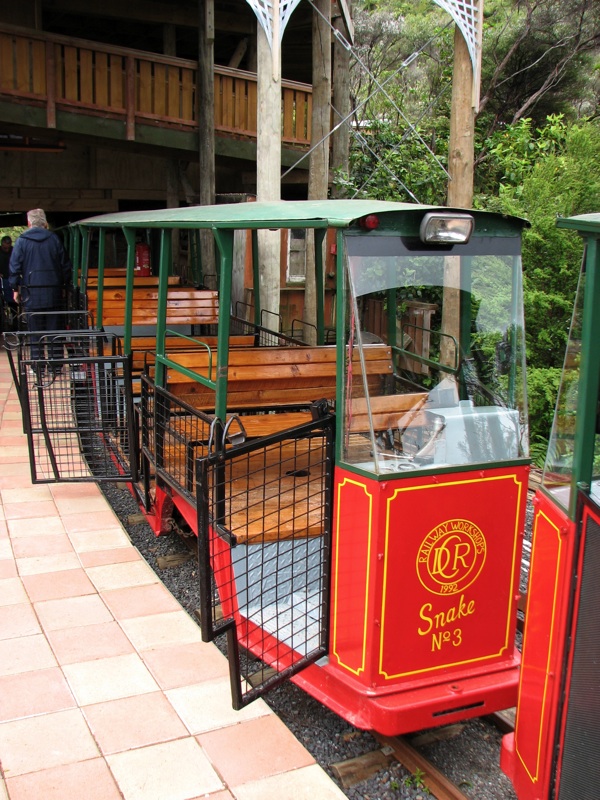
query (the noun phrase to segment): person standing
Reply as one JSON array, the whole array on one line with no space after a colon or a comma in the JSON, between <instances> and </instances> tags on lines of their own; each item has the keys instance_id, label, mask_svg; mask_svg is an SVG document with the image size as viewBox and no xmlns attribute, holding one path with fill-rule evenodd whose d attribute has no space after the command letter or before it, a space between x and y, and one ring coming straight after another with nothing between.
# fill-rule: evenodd
<instances>
[{"instance_id":1,"label":"person standing","mask_svg":"<svg viewBox=\"0 0 600 800\"><path fill-rule=\"evenodd\" d=\"M34 209L27 212L28 229L19 236L14 245L9 266L9 281L16 302L19 298L26 315L28 330L40 336L31 336L31 357L35 362L44 356L39 340L44 331L62 330L60 310L62 309L65 290L71 281L72 265L61 241L57 235L49 231L45 213L42 209ZM54 348L50 346L48 356L50 360L62 357L62 348Z\"/></svg>"},{"instance_id":2,"label":"person standing","mask_svg":"<svg viewBox=\"0 0 600 800\"><path fill-rule=\"evenodd\" d=\"M10 258L13 249L11 236L5 234L0 241L0 272L2 283L2 323L5 330L12 330L12 320L16 314L16 305L13 299L13 293L9 284L9 266Z\"/></svg>"},{"instance_id":3,"label":"person standing","mask_svg":"<svg viewBox=\"0 0 600 800\"><path fill-rule=\"evenodd\" d=\"M6 281L8 286L9 267L9 263L13 248L12 245L12 239L8 234L1 237L0 246L0 270L2 279Z\"/></svg>"}]
</instances>

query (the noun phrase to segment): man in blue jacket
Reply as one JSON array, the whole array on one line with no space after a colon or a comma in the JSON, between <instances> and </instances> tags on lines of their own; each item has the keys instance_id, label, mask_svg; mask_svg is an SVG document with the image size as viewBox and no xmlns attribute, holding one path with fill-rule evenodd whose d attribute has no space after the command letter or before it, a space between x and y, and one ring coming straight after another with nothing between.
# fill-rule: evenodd
<instances>
[{"instance_id":1,"label":"man in blue jacket","mask_svg":"<svg viewBox=\"0 0 600 800\"><path fill-rule=\"evenodd\" d=\"M20 235L14 245L9 264L9 282L14 294L15 302L19 299L27 317L28 330L34 333L64 329L59 312L64 306L63 300L65 289L71 281L72 266L61 241L57 235L49 231L45 213L42 209L35 209L27 212L28 229ZM31 336L31 358L35 361L44 356L39 343L39 337ZM48 359L56 359L62 356L62 348L49 348Z\"/></svg>"}]
</instances>

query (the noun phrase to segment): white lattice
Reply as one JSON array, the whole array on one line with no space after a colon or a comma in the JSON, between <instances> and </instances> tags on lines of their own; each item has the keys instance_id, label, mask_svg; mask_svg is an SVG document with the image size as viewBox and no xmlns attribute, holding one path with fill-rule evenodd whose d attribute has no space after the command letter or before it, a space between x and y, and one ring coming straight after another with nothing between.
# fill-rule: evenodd
<instances>
[{"instance_id":1,"label":"white lattice","mask_svg":"<svg viewBox=\"0 0 600 800\"><path fill-rule=\"evenodd\" d=\"M480 88L482 32L483 0L434 0L434 2L448 12L460 30L467 45L473 72L473 105L477 113L479 106L479 94Z\"/></svg>"},{"instance_id":2,"label":"white lattice","mask_svg":"<svg viewBox=\"0 0 600 800\"><path fill-rule=\"evenodd\" d=\"M481 46L481 21L480 8L483 4L483 0L438 0L433 1L449 13L461 31L466 42L472 64L474 76L479 73L479 58Z\"/></svg>"},{"instance_id":3,"label":"white lattice","mask_svg":"<svg viewBox=\"0 0 600 800\"><path fill-rule=\"evenodd\" d=\"M281 43L284 31L290 17L300 0L246 0L252 8L265 32L271 48L273 48L273 38L275 33L277 46Z\"/></svg>"}]
</instances>

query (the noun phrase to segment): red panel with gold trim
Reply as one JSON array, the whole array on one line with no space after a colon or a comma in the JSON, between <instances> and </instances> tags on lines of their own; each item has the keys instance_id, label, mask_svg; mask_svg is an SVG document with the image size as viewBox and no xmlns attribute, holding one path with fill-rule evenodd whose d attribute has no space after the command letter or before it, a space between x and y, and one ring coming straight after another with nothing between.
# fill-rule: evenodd
<instances>
[{"instance_id":1,"label":"red panel with gold trim","mask_svg":"<svg viewBox=\"0 0 600 800\"><path fill-rule=\"evenodd\" d=\"M526 489L523 477L514 472L494 471L418 481L397 486L387 499L379 671L382 680L415 678L433 671L475 667L512 656L515 621L514 607L521 550L521 511ZM402 637L393 635L400 614L403 620ZM402 581L397 580L398 564L405 564Z\"/></svg>"},{"instance_id":2,"label":"red panel with gold trim","mask_svg":"<svg viewBox=\"0 0 600 800\"><path fill-rule=\"evenodd\" d=\"M528 467L517 467L378 482L336 469L336 496L332 590L332 663L369 686L370 691L387 692L397 684L419 686L505 668L518 662L514 644L522 536L527 488Z\"/></svg>"},{"instance_id":3,"label":"red panel with gold trim","mask_svg":"<svg viewBox=\"0 0 600 800\"><path fill-rule=\"evenodd\" d=\"M433 671L471 668L503 659L512 654L516 618L514 611L521 551L522 507L526 492L524 476L512 471L488 471L398 484L387 496L379 671L381 680L413 679ZM402 580L398 580L399 565L403 565Z\"/></svg>"},{"instance_id":4,"label":"red panel with gold trim","mask_svg":"<svg viewBox=\"0 0 600 800\"><path fill-rule=\"evenodd\" d=\"M511 779L520 798L532 800L548 797L551 764L555 737L556 708L559 702L560 678L564 654L568 605L568 593L565 589L565 582L569 583L572 575L575 528L564 512L542 493L536 495L531 559L519 691L519 700L514 734L503 740L502 767Z\"/></svg>"},{"instance_id":5,"label":"red panel with gold trim","mask_svg":"<svg viewBox=\"0 0 600 800\"><path fill-rule=\"evenodd\" d=\"M370 480L371 492L363 480L357 476L343 475L336 487L336 500L334 514L336 535L333 557L332 612L333 616L331 628L332 655L342 667L358 677L366 671L366 651L369 603L369 575L371 567L371 554L373 526L373 500L372 489L378 486Z\"/></svg>"}]
</instances>

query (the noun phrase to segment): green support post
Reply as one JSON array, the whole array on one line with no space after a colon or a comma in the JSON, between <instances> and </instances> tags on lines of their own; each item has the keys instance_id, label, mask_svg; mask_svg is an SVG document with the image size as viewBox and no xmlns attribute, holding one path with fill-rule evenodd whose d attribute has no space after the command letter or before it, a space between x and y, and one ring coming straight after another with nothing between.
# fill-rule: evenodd
<instances>
[{"instance_id":1,"label":"green support post","mask_svg":"<svg viewBox=\"0 0 600 800\"><path fill-rule=\"evenodd\" d=\"M520 259L514 257L513 261L512 272L511 317L511 329L507 334L511 351L519 344L516 340L517 336L518 326L517 328L519 309L522 308L522 290L520 287L520 276L521 272ZM509 379L509 386L508 397L512 407L516 406L517 367L516 359L512 359L511 368Z\"/></svg>"},{"instance_id":2,"label":"green support post","mask_svg":"<svg viewBox=\"0 0 600 800\"><path fill-rule=\"evenodd\" d=\"M463 356L470 357L471 353L471 338L472 316L471 300L472 284L472 261L471 257L461 257L460 282L460 300L459 345L460 352L458 353L457 366L461 364ZM458 377L459 398L463 400L468 400L468 393L465 383L463 370L460 370Z\"/></svg>"},{"instance_id":3,"label":"green support post","mask_svg":"<svg viewBox=\"0 0 600 800\"><path fill-rule=\"evenodd\" d=\"M72 237L72 256L71 258L73 266L73 280L75 286L79 281L81 252L80 243L81 245L80 232L78 228L73 228Z\"/></svg>"},{"instance_id":4,"label":"green support post","mask_svg":"<svg viewBox=\"0 0 600 800\"><path fill-rule=\"evenodd\" d=\"M323 253L323 243L327 230L324 228L314 230L315 258L315 275L317 291L316 290L317 318L317 345L323 345L325 338L325 317L324 310L325 288L324 274Z\"/></svg>"},{"instance_id":5,"label":"green support post","mask_svg":"<svg viewBox=\"0 0 600 800\"><path fill-rule=\"evenodd\" d=\"M600 340L600 315L597 310L600 302L600 251L597 235L587 237L585 273L585 294L582 325L581 351L584 356L581 363L578 392L578 401L575 431L573 477L577 486L589 493L592 481L595 443L595 436L600 384L600 348L597 344ZM570 519L575 519L577 496L576 491L571 491L569 513Z\"/></svg>"},{"instance_id":6,"label":"green support post","mask_svg":"<svg viewBox=\"0 0 600 800\"><path fill-rule=\"evenodd\" d=\"M216 386L215 415L224 425L226 421L227 399L227 370L229 351L231 292L231 281L233 258L234 230L212 229L219 252L220 262L219 308Z\"/></svg>"},{"instance_id":7,"label":"green support post","mask_svg":"<svg viewBox=\"0 0 600 800\"><path fill-rule=\"evenodd\" d=\"M343 446L344 404L346 400L344 390L345 360L347 356L347 349L344 345L346 341L346 328L347 316L346 312L347 302L347 281L343 256L344 244L343 230L339 228L336 232L336 280L337 294L336 335L336 446L336 462L340 463Z\"/></svg>"},{"instance_id":8,"label":"green support post","mask_svg":"<svg viewBox=\"0 0 600 800\"><path fill-rule=\"evenodd\" d=\"M90 231L86 228L82 226L80 233L82 242L81 253L80 276L80 280L75 280L75 285L79 285L81 280L84 285L87 281L87 277L89 265L90 237Z\"/></svg>"},{"instance_id":9,"label":"green support post","mask_svg":"<svg viewBox=\"0 0 600 800\"><path fill-rule=\"evenodd\" d=\"M159 272L158 302L156 336L156 354L162 357L166 356L165 349L166 321L167 313L168 280L172 258L172 229L165 228L161 230ZM165 387L165 366L157 358L155 381L157 386Z\"/></svg>"},{"instance_id":10,"label":"green support post","mask_svg":"<svg viewBox=\"0 0 600 800\"><path fill-rule=\"evenodd\" d=\"M396 289L390 289L387 293L387 328L388 344L394 347L397 343L397 327L396 320L397 298L397 293Z\"/></svg>"},{"instance_id":11,"label":"green support post","mask_svg":"<svg viewBox=\"0 0 600 800\"><path fill-rule=\"evenodd\" d=\"M261 315L260 290L259 250L258 247L258 232L255 228L251 233L252 249L252 263L253 275L254 297L254 325L260 325Z\"/></svg>"},{"instance_id":12,"label":"green support post","mask_svg":"<svg viewBox=\"0 0 600 800\"><path fill-rule=\"evenodd\" d=\"M97 288L97 308L96 312L97 316L96 323L96 327L102 327L103 321L103 299L104 277L106 250L106 229L100 227L99 231L98 250L98 265Z\"/></svg>"},{"instance_id":13,"label":"green support post","mask_svg":"<svg viewBox=\"0 0 600 800\"><path fill-rule=\"evenodd\" d=\"M129 355L131 351L132 323L132 311L134 280L135 258L135 230L124 226L123 231L127 244L127 264L126 287L125 313L124 328L124 349L125 355Z\"/></svg>"}]
</instances>

